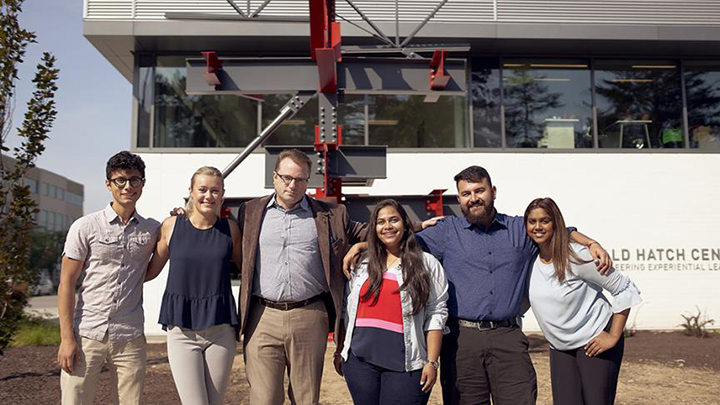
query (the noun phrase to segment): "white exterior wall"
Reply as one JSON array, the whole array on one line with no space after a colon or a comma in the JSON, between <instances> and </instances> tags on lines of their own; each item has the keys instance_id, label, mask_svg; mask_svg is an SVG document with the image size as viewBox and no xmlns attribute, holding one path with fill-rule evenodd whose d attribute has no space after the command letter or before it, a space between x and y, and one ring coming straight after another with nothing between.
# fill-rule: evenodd
<instances>
[{"instance_id":1,"label":"white exterior wall","mask_svg":"<svg viewBox=\"0 0 720 405\"><path fill-rule=\"evenodd\" d=\"M535 197L550 196L558 203L568 224L601 242L606 249L614 251L616 267L627 273L639 287L645 302L631 313L629 325L642 329L675 329L683 320L680 315L695 312L697 305L709 318L720 319L720 239L717 232L720 227L720 175L720 154L679 153L620 153L391 153L387 157L387 180L376 180L372 188L345 188L347 194L393 195L424 194L436 188L447 188L449 194L455 194L454 175L469 165L481 165L489 171L498 190L496 205L499 212L521 215L529 202ZM234 154L141 154L147 166L146 175L148 181L138 207L141 215L163 219L171 208L182 204L193 172L200 166L212 165L222 169L233 159ZM227 179L226 196L261 196L270 192L264 188L264 154L253 154ZM167 268L158 278L145 286L146 334L160 334L161 329L157 322L160 303L166 280ZM525 321L525 330L538 331L537 325L530 312ZM664 249L671 249L669 256Z\"/></svg>"}]
</instances>

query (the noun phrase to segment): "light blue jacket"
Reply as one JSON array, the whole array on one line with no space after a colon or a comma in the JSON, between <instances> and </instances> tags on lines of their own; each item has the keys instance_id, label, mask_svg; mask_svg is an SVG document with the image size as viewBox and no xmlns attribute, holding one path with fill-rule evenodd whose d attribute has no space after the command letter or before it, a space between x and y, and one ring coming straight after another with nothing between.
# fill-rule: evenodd
<instances>
[{"instance_id":1,"label":"light blue jacket","mask_svg":"<svg viewBox=\"0 0 720 405\"><path fill-rule=\"evenodd\" d=\"M410 295L402 289L400 295L402 305L403 331L405 346L405 368L407 372L423 368L427 361L427 349L425 332L432 330L442 330L447 333L445 326L448 315L447 305L448 293L448 285L442 265L430 253L423 253L426 268L429 274L430 282L430 290L428 300L423 309L414 315ZM368 278L367 267L367 262L363 262L353 273L346 287L342 315L346 330L344 345L341 354L344 360L347 361L355 324L361 288ZM402 264L399 263L387 270L397 276L398 285L403 285L402 270Z\"/></svg>"}]
</instances>

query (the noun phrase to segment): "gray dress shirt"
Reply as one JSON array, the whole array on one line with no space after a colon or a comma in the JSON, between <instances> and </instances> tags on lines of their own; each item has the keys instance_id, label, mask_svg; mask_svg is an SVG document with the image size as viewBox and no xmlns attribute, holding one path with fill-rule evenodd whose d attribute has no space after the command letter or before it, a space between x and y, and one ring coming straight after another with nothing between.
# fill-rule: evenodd
<instances>
[{"instance_id":1,"label":"gray dress shirt","mask_svg":"<svg viewBox=\"0 0 720 405\"><path fill-rule=\"evenodd\" d=\"M128 224L124 224L122 220L109 204L104 210L89 214L74 222L68 232L63 254L72 259L83 262L83 271L84 277L80 287L74 313L74 329L81 336L96 340L102 340L107 333L109 341L127 341L142 335L144 324L142 287L148 263L157 241L160 223L152 219L146 219L134 212Z\"/></svg>"},{"instance_id":2,"label":"gray dress shirt","mask_svg":"<svg viewBox=\"0 0 720 405\"><path fill-rule=\"evenodd\" d=\"M306 197L297 205L288 211L277 204L273 195L267 206L260 230L256 259L252 293L269 300L295 302L304 300L328 291L327 281L324 274L318 242L318 236L314 217Z\"/></svg>"}]
</instances>

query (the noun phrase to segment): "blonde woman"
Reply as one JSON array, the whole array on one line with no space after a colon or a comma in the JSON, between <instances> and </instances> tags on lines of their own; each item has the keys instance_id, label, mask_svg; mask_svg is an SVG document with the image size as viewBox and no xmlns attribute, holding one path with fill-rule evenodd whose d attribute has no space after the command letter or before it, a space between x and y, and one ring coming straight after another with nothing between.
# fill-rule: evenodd
<instances>
[{"instance_id":1,"label":"blonde woman","mask_svg":"<svg viewBox=\"0 0 720 405\"><path fill-rule=\"evenodd\" d=\"M239 324L230 282L230 260L240 264L240 232L236 223L219 216L224 194L224 184L221 172L214 167L202 167L195 172L191 179L189 199L184 214L167 218L162 224L160 237L146 275L146 280L151 280L158 275L169 259L170 265L166 288L162 301L159 322L168 333L167 346L169 362L179 395L183 404L201 405L222 404L236 350L236 328Z\"/></svg>"}]
</instances>

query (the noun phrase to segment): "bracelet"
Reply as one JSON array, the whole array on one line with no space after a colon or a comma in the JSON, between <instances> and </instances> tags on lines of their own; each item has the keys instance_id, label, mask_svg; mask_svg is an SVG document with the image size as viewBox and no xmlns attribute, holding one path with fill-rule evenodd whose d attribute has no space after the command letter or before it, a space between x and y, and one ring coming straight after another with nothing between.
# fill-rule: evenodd
<instances>
[{"instance_id":1,"label":"bracelet","mask_svg":"<svg viewBox=\"0 0 720 405\"><path fill-rule=\"evenodd\" d=\"M342 356L342 354L341 353L336 351L336 352L333 353L333 358L337 358Z\"/></svg>"},{"instance_id":2,"label":"bracelet","mask_svg":"<svg viewBox=\"0 0 720 405\"><path fill-rule=\"evenodd\" d=\"M596 241L592 241L588 243L585 246L588 248L590 248L591 245L599 243Z\"/></svg>"}]
</instances>

